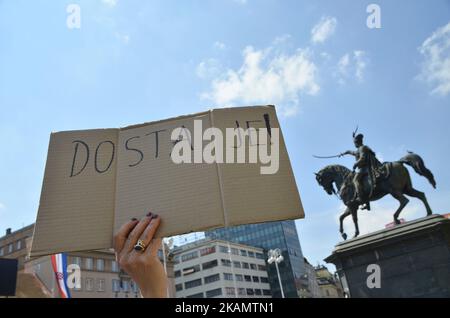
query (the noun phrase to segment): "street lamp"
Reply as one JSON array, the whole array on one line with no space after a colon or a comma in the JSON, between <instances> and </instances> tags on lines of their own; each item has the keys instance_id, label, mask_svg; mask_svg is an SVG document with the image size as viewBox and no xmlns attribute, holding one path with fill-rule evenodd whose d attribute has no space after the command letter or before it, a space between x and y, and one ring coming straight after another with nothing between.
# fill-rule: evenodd
<instances>
[{"instance_id":1,"label":"street lamp","mask_svg":"<svg viewBox=\"0 0 450 318\"><path fill-rule=\"evenodd\" d=\"M284 259L282 255L281 254L281 250L278 248L277 248L273 250L269 250L268 253L269 258L268 259L268 263L271 264L275 262L276 269L280 287L282 298L285 298L283 289L281 279L279 272L278 264L282 262Z\"/></svg>"}]
</instances>

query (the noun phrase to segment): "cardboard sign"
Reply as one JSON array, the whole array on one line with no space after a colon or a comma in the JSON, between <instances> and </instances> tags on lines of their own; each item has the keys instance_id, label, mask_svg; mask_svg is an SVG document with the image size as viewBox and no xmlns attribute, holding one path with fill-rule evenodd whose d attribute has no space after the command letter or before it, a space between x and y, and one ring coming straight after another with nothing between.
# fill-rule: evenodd
<instances>
[{"instance_id":1,"label":"cardboard sign","mask_svg":"<svg viewBox=\"0 0 450 318\"><path fill-rule=\"evenodd\" d=\"M64 252L105 249L112 247L112 235L124 223L134 217L141 218L150 211L161 215L162 222L156 236L163 237L234 225L303 218L304 214L297 188L275 110L274 106L256 106L213 110L201 113L117 129L106 129L60 132L51 134L45 174L31 252L32 257ZM277 163L269 169L264 150L273 155L277 151ZM215 129L223 133L223 140L213 133ZM236 131L231 143L226 133ZM261 160L250 160L254 154L259 155ZM246 136L241 134L246 131L250 133ZM179 158L190 159L182 162Z\"/></svg>"}]
</instances>

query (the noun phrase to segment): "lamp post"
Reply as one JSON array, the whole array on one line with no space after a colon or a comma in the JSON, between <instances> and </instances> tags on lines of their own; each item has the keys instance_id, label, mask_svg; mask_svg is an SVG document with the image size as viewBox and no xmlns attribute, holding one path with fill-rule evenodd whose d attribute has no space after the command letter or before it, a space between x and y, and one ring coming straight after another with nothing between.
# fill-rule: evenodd
<instances>
[{"instance_id":1,"label":"lamp post","mask_svg":"<svg viewBox=\"0 0 450 318\"><path fill-rule=\"evenodd\" d=\"M285 298L283 289L281 279L279 272L278 264L282 262L284 259L282 255L281 254L281 250L278 248L277 248L273 250L269 250L268 253L269 258L268 259L268 263L271 264L275 262L276 269L280 287L282 298Z\"/></svg>"}]
</instances>

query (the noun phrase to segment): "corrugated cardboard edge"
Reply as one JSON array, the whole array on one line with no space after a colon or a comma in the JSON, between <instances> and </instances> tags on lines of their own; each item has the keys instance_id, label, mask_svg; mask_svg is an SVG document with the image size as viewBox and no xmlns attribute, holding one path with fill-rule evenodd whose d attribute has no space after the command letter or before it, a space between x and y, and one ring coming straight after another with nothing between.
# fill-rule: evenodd
<instances>
[{"instance_id":1,"label":"corrugated cardboard edge","mask_svg":"<svg viewBox=\"0 0 450 318\"><path fill-rule=\"evenodd\" d=\"M170 118L159 120L147 122L139 124L131 125L120 128L118 129L123 130L125 130L143 127L147 125L154 124L164 123L165 122L177 120L187 119L195 117L207 115L212 112L216 109L225 109L223 110L230 109L249 109L257 107L271 107L275 108L275 106L273 105L256 105L254 106L247 106L233 107L215 108L211 108L208 110L201 112L188 114Z\"/></svg>"}]
</instances>

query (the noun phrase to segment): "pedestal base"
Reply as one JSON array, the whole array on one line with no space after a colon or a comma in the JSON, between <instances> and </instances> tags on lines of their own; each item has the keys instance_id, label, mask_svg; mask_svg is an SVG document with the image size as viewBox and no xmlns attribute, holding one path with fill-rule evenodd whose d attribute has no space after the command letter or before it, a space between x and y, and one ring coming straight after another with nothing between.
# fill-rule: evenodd
<instances>
[{"instance_id":1,"label":"pedestal base","mask_svg":"<svg viewBox=\"0 0 450 318\"><path fill-rule=\"evenodd\" d=\"M335 265L345 291L350 297L443 297L450 298L450 220L440 215L433 215L400 225L358 237L338 244L332 254L324 260Z\"/></svg>"}]
</instances>

